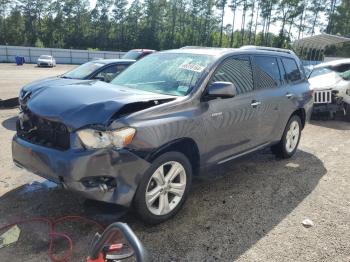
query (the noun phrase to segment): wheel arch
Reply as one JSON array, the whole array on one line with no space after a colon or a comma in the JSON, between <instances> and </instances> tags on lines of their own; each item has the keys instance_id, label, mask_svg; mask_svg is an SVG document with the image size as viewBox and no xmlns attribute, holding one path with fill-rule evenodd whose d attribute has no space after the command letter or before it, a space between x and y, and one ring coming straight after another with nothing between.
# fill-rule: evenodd
<instances>
[{"instance_id":1,"label":"wheel arch","mask_svg":"<svg viewBox=\"0 0 350 262\"><path fill-rule=\"evenodd\" d=\"M189 160L192 167L193 175L196 176L199 174L200 164L200 156L198 147L195 141L191 138L185 137L187 138L182 138L171 141L161 146L146 156L145 160L152 162L159 156L167 152L174 151L179 152L185 155L188 159Z\"/></svg>"},{"instance_id":2,"label":"wheel arch","mask_svg":"<svg viewBox=\"0 0 350 262\"><path fill-rule=\"evenodd\" d=\"M299 108L293 112L289 119L293 116L296 115L300 117L302 126L302 130L305 126L306 122L306 113L304 108Z\"/></svg>"}]
</instances>

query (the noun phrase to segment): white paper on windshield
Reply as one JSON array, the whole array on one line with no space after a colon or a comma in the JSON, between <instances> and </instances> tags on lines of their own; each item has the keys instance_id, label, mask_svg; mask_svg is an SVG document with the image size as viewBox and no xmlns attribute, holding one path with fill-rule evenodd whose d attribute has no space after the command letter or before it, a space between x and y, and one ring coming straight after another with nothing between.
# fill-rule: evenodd
<instances>
[{"instance_id":1,"label":"white paper on windshield","mask_svg":"<svg viewBox=\"0 0 350 262\"><path fill-rule=\"evenodd\" d=\"M202 65L187 63L186 62L182 64L179 67L179 68L191 71L198 72L199 72L199 73L203 71L205 67L201 66Z\"/></svg>"}]
</instances>

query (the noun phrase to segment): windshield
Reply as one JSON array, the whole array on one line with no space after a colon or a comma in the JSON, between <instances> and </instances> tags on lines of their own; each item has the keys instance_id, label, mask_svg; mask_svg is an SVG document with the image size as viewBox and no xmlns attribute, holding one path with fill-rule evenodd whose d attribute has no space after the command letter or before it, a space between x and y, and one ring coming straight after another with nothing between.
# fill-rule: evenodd
<instances>
[{"instance_id":1,"label":"windshield","mask_svg":"<svg viewBox=\"0 0 350 262\"><path fill-rule=\"evenodd\" d=\"M83 79L91 74L99 68L103 66L104 65L103 63L93 62L88 62L84 64L79 66L72 70L66 73L62 76L63 78L82 79Z\"/></svg>"},{"instance_id":2,"label":"windshield","mask_svg":"<svg viewBox=\"0 0 350 262\"><path fill-rule=\"evenodd\" d=\"M51 56L47 55L42 55L38 58L43 59L51 59Z\"/></svg>"},{"instance_id":3,"label":"windshield","mask_svg":"<svg viewBox=\"0 0 350 262\"><path fill-rule=\"evenodd\" d=\"M311 73L309 77L310 78L311 78L322 75L327 74L333 72L333 71L328 68L324 67L325 68L315 68Z\"/></svg>"},{"instance_id":4,"label":"windshield","mask_svg":"<svg viewBox=\"0 0 350 262\"><path fill-rule=\"evenodd\" d=\"M169 53L157 53L146 57L131 66L118 76L111 82L112 84L125 86L136 89L157 93L180 96L183 96L189 93L196 84L198 80L201 76L204 70L214 59L214 57L208 55L204 55Z\"/></svg>"},{"instance_id":5,"label":"windshield","mask_svg":"<svg viewBox=\"0 0 350 262\"><path fill-rule=\"evenodd\" d=\"M129 51L121 57L123 58L121 59L128 59L137 60L142 53L141 51L132 50L130 51Z\"/></svg>"},{"instance_id":6,"label":"windshield","mask_svg":"<svg viewBox=\"0 0 350 262\"><path fill-rule=\"evenodd\" d=\"M346 71L338 74L345 80L350 81L350 70Z\"/></svg>"}]
</instances>

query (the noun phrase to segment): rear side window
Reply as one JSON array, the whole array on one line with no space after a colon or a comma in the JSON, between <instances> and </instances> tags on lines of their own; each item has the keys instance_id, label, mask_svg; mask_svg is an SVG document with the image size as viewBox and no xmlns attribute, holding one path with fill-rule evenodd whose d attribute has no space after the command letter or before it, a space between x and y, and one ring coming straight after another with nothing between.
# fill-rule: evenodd
<instances>
[{"instance_id":1,"label":"rear side window","mask_svg":"<svg viewBox=\"0 0 350 262\"><path fill-rule=\"evenodd\" d=\"M231 57L233 58L228 58L221 63L218 68L214 74L213 79L212 77L212 82L222 81L227 82L232 82L235 86L237 90L237 94L241 94L249 92L253 90L253 82L252 69L249 57Z\"/></svg>"},{"instance_id":2,"label":"rear side window","mask_svg":"<svg viewBox=\"0 0 350 262\"><path fill-rule=\"evenodd\" d=\"M282 58L282 61L286 72L284 78L284 79L288 81L294 82L298 81L302 79L301 73L294 59L284 58Z\"/></svg>"},{"instance_id":3,"label":"rear side window","mask_svg":"<svg viewBox=\"0 0 350 262\"><path fill-rule=\"evenodd\" d=\"M255 56L254 59L257 77L256 86L257 89L270 88L278 87L279 86L281 81L281 77L278 65L278 62L276 58L267 56Z\"/></svg>"}]
</instances>

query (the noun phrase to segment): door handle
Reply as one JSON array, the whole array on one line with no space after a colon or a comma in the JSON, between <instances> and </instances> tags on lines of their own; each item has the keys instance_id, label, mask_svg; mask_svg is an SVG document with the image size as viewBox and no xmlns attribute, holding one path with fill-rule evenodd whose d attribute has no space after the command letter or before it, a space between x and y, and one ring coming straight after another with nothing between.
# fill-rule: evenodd
<instances>
[{"instance_id":1,"label":"door handle","mask_svg":"<svg viewBox=\"0 0 350 262\"><path fill-rule=\"evenodd\" d=\"M291 98L295 95L291 93L287 93L286 96L289 100Z\"/></svg>"},{"instance_id":2,"label":"door handle","mask_svg":"<svg viewBox=\"0 0 350 262\"><path fill-rule=\"evenodd\" d=\"M259 105L261 105L261 102L259 101L253 100L251 104L251 106L255 108L256 107Z\"/></svg>"}]
</instances>

